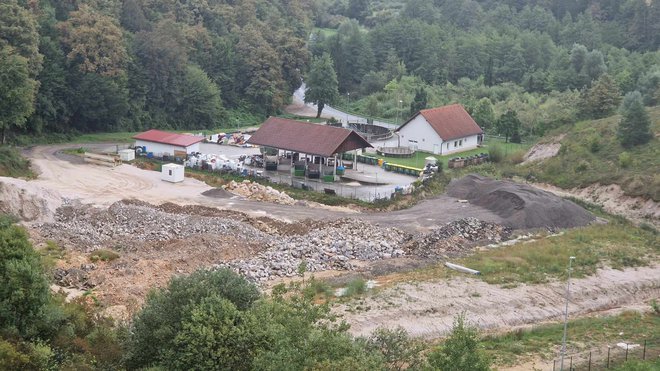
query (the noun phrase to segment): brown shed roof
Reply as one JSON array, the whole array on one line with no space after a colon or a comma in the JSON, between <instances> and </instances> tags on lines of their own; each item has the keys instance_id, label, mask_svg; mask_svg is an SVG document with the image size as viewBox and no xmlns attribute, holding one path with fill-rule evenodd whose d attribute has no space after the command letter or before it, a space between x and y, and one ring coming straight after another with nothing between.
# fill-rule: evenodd
<instances>
[{"instance_id":1,"label":"brown shed roof","mask_svg":"<svg viewBox=\"0 0 660 371\"><path fill-rule=\"evenodd\" d=\"M269 117L253 135L248 139L247 143L309 154L318 155L328 157L336 153L341 153L360 148L372 147L365 139L355 132L347 129L280 118L274 117Z\"/></svg>"},{"instance_id":2,"label":"brown shed roof","mask_svg":"<svg viewBox=\"0 0 660 371\"><path fill-rule=\"evenodd\" d=\"M483 134L483 131L464 108L459 104L450 105L436 108L422 110L396 130L399 131L416 117L421 114L444 141L460 138L473 135Z\"/></svg>"}]
</instances>

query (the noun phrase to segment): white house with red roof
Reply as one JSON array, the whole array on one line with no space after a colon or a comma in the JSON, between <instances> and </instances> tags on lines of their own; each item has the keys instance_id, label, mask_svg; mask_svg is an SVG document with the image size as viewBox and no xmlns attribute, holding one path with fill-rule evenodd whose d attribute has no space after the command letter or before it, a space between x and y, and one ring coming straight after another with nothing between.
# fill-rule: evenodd
<instances>
[{"instance_id":1,"label":"white house with red roof","mask_svg":"<svg viewBox=\"0 0 660 371\"><path fill-rule=\"evenodd\" d=\"M484 132L460 104L455 104L441 107L421 110L402 125L396 131L399 136L399 146L408 147L412 149L442 155L456 153L473 149L482 143Z\"/></svg>"},{"instance_id":2,"label":"white house with red roof","mask_svg":"<svg viewBox=\"0 0 660 371\"><path fill-rule=\"evenodd\" d=\"M195 136L184 134L177 134L153 129L139 134L132 138L136 140L135 147L144 147L144 151L148 153L151 152L158 157L165 155L173 156L175 151L188 153L200 152L200 143L206 138L201 136Z\"/></svg>"}]
</instances>

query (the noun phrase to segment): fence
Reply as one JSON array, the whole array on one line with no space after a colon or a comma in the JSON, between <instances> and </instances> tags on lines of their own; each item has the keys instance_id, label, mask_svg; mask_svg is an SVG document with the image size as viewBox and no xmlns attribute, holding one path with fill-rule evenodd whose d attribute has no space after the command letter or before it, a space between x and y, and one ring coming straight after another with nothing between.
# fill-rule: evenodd
<instances>
[{"instance_id":1,"label":"fence","mask_svg":"<svg viewBox=\"0 0 660 371\"><path fill-rule=\"evenodd\" d=\"M588 351L566 355L564 358L564 371L592 371L605 370L620 366L628 361L635 360L650 360L660 358L660 338L653 338L651 339L645 339L638 342L612 344L605 347L594 349ZM561 371L561 358L555 358L552 363L552 371Z\"/></svg>"}]
</instances>

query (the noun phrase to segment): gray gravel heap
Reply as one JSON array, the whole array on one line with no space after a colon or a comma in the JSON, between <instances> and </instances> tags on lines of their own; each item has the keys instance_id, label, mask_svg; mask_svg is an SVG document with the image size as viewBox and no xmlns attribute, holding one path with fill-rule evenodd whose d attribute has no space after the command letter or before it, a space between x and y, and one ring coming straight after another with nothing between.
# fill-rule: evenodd
<instances>
[{"instance_id":1,"label":"gray gravel heap","mask_svg":"<svg viewBox=\"0 0 660 371\"><path fill-rule=\"evenodd\" d=\"M483 221L473 218L466 218L448 223L426 234L421 234L413 237L406 246L406 253L421 257L426 257L445 258L464 254L472 248L477 243L497 243L509 238L511 234L511 229L498 224Z\"/></svg>"},{"instance_id":2,"label":"gray gravel heap","mask_svg":"<svg viewBox=\"0 0 660 371\"><path fill-rule=\"evenodd\" d=\"M220 263L216 267L228 267L253 280L262 281L277 277L288 277L295 276L298 267L303 260L307 263L307 271L314 272L332 269L343 270L353 270L352 260L370 261L404 256L404 250L400 247L410 236L396 228L385 228L354 219L341 219L326 224L320 229L316 229L305 235L284 237L270 244L268 249L251 259L245 260L238 260Z\"/></svg>"},{"instance_id":3,"label":"gray gravel heap","mask_svg":"<svg viewBox=\"0 0 660 371\"><path fill-rule=\"evenodd\" d=\"M71 242L84 251L92 251L109 244L116 243L127 249L139 249L139 242L156 241L165 241L175 239L184 239L193 235L206 234L232 235L255 242L267 242L272 238L248 224L226 218L210 217L169 213L157 210L151 206L120 202L113 203L108 209L95 208L90 206L67 206L58 208L55 218L55 223L41 225L42 237L60 241L64 240Z\"/></svg>"}]
</instances>

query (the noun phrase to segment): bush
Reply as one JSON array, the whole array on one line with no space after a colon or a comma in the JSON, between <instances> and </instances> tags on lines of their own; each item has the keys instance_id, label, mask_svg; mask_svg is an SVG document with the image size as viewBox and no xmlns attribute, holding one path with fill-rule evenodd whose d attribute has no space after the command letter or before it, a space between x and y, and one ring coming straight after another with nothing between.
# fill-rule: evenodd
<instances>
[{"instance_id":1,"label":"bush","mask_svg":"<svg viewBox=\"0 0 660 371\"><path fill-rule=\"evenodd\" d=\"M96 250L90 254L90 260L93 262L101 261L106 262L112 261L117 259L121 256L120 255L113 251L105 249L100 249Z\"/></svg>"},{"instance_id":2,"label":"bush","mask_svg":"<svg viewBox=\"0 0 660 371\"><path fill-rule=\"evenodd\" d=\"M194 326L190 321L194 321L193 311L206 305L219 305L225 308L230 305L241 311L248 310L261 295L256 287L235 273L227 269L213 271L201 270L184 277L174 277L170 282L167 288L153 291L148 295L144 308L134 317L127 349L127 368L141 368L156 364L161 364L166 361L164 355L175 351L181 344L176 344L176 337L183 329L185 323ZM225 304L204 302L212 297L216 298Z\"/></svg>"},{"instance_id":3,"label":"bush","mask_svg":"<svg viewBox=\"0 0 660 371\"><path fill-rule=\"evenodd\" d=\"M436 349L429 354L428 362L433 369L446 370L461 370L484 371L490 370L490 359L483 352L480 347L477 330L473 327L466 324L463 314L455 319L451 334L440 347Z\"/></svg>"},{"instance_id":4,"label":"bush","mask_svg":"<svg viewBox=\"0 0 660 371\"><path fill-rule=\"evenodd\" d=\"M495 163L499 163L503 160L504 156L504 152L500 146L496 145L491 145L493 146L489 146L488 150L490 161L494 162Z\"/></svg>"},{"instance_id":5,"label":"bush","mask_svg":"<svg viewBox=\"0 0 660 371\"><path fill-rule=\"evenodd\" d=\"M590 166L589 162L585 160L580 160L576 166L575 169L576 172L582 172L588 170Z\"/></svg>"},{"instance_id":6,"label":"bush","mask_svg":"<svg viewBox=\"0 0 660 371\"><path fill-rule=\"evenodd\" d=\"M619 162L619 166L623 168L629 168L632 163L632 156L627 152L623 152L619 154L618 158Z\"/></svg>"},{"instance_id":7,"label":"bush","mask_svg":"<svg viewBox=\"0 0 660 371\"><path fill-rule=\"evenodd\" d=\"M343 296L347 297L364 294L367 290L367 285L365 280L361 278L357 278L352 280L348 283L348 284L345 292Z\"/></svg>"},{"instance_id":8,"label":"bush","mask_svg":"<svg viewBox=\"0 0 660 371\"><path fill-rule=\"evenodd\" d=\"M602 145L598 137L594 136L590 138L589 143L589 148L590 152L595 153L599 152L602 148Z\"/></svg>"}]
</instances>

